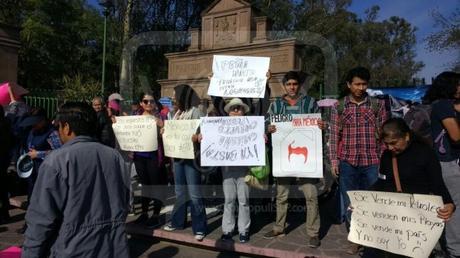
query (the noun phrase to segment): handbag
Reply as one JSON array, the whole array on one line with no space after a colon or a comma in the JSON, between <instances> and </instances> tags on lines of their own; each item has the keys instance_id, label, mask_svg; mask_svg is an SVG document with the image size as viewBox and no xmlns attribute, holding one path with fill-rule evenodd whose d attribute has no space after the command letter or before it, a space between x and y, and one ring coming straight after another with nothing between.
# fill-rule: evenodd
<instances>
[{"instance_id":1,"label":"handbag","mask_svg":"<svg viewBox=\"0 0 460 258\"><path fill-rule=\"evenodd\" d=\"M268 154L268 152L266 152L266 156L265 161L266 161L266 165L264 166L251 167L249 170L250 173L249 174L260 180L267 178L269 178L268 177L270 173L270 168L271 170Z\"/></svg>"}]
</instances>

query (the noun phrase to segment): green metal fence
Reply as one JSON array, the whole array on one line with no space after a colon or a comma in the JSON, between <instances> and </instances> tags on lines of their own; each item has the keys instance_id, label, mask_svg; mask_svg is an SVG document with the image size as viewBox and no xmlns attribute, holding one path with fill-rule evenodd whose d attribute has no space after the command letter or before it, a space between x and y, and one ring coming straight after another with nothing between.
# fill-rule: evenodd
<instances>
[{"instance_id":1,"label":"green metal fence","mask_svg":"<svg viewBox=\"0 0 460 258\"><path fill-rule=\"evenodd\" d=\"M58 98L53 96L45 97L47 96L30 96L30 95L24 97L26 104L31 107L40 107L46 110L48 118L52 118L54 116L57 110L58 106Z\"/></svg>"}]
</instances>

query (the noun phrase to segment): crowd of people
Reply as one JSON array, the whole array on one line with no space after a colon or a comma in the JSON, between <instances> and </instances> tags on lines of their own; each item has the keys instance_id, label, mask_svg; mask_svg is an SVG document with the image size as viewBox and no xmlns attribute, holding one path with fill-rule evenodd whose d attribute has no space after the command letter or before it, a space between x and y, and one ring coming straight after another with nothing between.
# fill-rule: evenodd
<instances>
[{"instance_id":1,"label":"crowd of people","mask_svg":"<svg viewBox=\"0 0 460 258\"><path fill-rule=\"evenodd\" d=\"M133 204L129 168L128 163L133 162L142 189L141 212L134 223L153 229L160 226L159 214L164 204L163 193L159 186L167 185L169 181L174 184L175 201L169 222L161 228L170 231L186 228L188 206L190 207L192 231L197 241L202 241L208 232L201 168L199 164L199 144L204 136L199 128L190 140L195 144L196 160L165 157L162 145L165 120L181 120L198 119L205 116L227 116L307 114L325 112L311 96L306 95L302 88L306 78L301 72L291 71L286 73L282 81L285 94L267 105L271 93L267 82L266 98L258 101L244 98L233 98L226 101L221 98L214 98L206 110L195 99L193 88L188 85L178 85L172 98L174 106L162 105L152 92L143 92L133 104L130 112L122 112L123 97L117 93L110 95L105 105L103 97L95 97L91 104L68 102L61 106L53 119L49 119L43 109L31 109L11 94L11 104L4 109L0 108L0 180L3 185L9 161L29 157L33 166L31 174L26 178L29 202L26 218L25 241L23 247L23 257L50 256L125 257L129 255L124 228L124 224ZM440 195L445 205L438 210L438 216L447 223L441 242L446 257L460 257L460 214L454 210L460 202L460 133L459 121L460 104L460 73L444 72L437 76L423 100L431 107L431 131L433 142L428 142L413 131L403 118L392 118L383 100L370 97L366 92L370 78L370 70L358 66L348 72L346 78L346 95L327 108L328 114L317 124L323 133L325 144L325 173L330 173L337 179L343 207L347 208L340 216L349 231L353 209L346 191L369 190ZM234 232L238 232L240 243L250 242L251 228L251 191L245 179L250 167L240 166L223 166L218 169L222 179L215 185L222 185L224 200L221 241L233 241ZM305 197L306 245L317 249L321 244L319 231L321 219L318 201L318 184L320 179L308 178L276 177L273 181L275 186L276 219L271 231L265 233L263 238L272 239L286 234L289 197L291 186L297 185ZM131 115L153 116L157 129L158 151L125 153L120 149L112 128L118 116ZM8 220L8 193L2 184L0 217L2 222ZM365 257L388 257L393 255L367 246L364 251ZM266 123L266 147L270 149L270 135L278 131L275 125ZM351 242L345 253L356 254L364 247ZM171 168L173 180L169 180L167 167ZM394 163L399 171L396 180ZM148 214L152 203L154 212Z\"/></svg>"}]
</instances>

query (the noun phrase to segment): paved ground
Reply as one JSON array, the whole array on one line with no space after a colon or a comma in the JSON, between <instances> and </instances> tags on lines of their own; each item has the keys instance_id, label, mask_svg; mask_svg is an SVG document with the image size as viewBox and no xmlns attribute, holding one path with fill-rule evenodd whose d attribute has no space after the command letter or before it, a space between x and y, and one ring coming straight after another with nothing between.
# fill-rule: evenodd
<instances>
[{"instance_id":1,"label":"paved ground","mask_svg":"<svg viewBox=\"0 0 460 258\"><path fill-rule=\"evenodd\" d=\"M345 229L343 225L330 225L330 229L326 225L322 225L322 234L325 235L318 249L312 249L306 246L305 217L302 207L294 204L289 214L288 220L287 235L283 237L270 240L263 239L263 234L271 229L275 214L271 208L252 213L251 240L246 244L239 244L237 234L234 238L234 243L223 242L219 240L221 233L221 214L219 209L211 207L207 208L209 228L209 233L203 242L197 242L193 237L190 227L173 232L162 231L160 227L153 230L149 230L132 222L137 216L128 216L127 230L130 235L129 241L133 257L249 257L260 256L285 257L359 257L346 255L343 251L347 245ZM10 246L20 246L23 241L23 236L16 232L24 225L24 210L16 208L9 211L12 216L11 223L0 225L0 251ZM168 205L162 211L162 222L167 222L172 205ZM272 207L271 203L263 207ZM21 204L21 197L17 203Z\"/></svg>"}]
</instances>

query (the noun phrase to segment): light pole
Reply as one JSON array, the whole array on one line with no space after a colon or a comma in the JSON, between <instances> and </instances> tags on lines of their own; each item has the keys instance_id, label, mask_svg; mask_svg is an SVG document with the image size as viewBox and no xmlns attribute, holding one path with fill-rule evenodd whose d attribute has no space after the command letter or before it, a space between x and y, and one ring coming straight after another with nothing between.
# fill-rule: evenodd
<instances>
[{"instance_id":1,"label":"light pole","mask_svg":"<svg viewBox=\"0 0 460 258\"><path fill-rule=\"evenodd\" d=\"M113 5L112 0L100 0L98 4L104 8L103 15L104 13L104 22L103 43L103 49L102 64L102 68L101 91L101 95L103 98L105 91L105 68L106 52L106 48L107 28L107 18L110 12L110 9Z\"/></svg>"}]
</instances>

